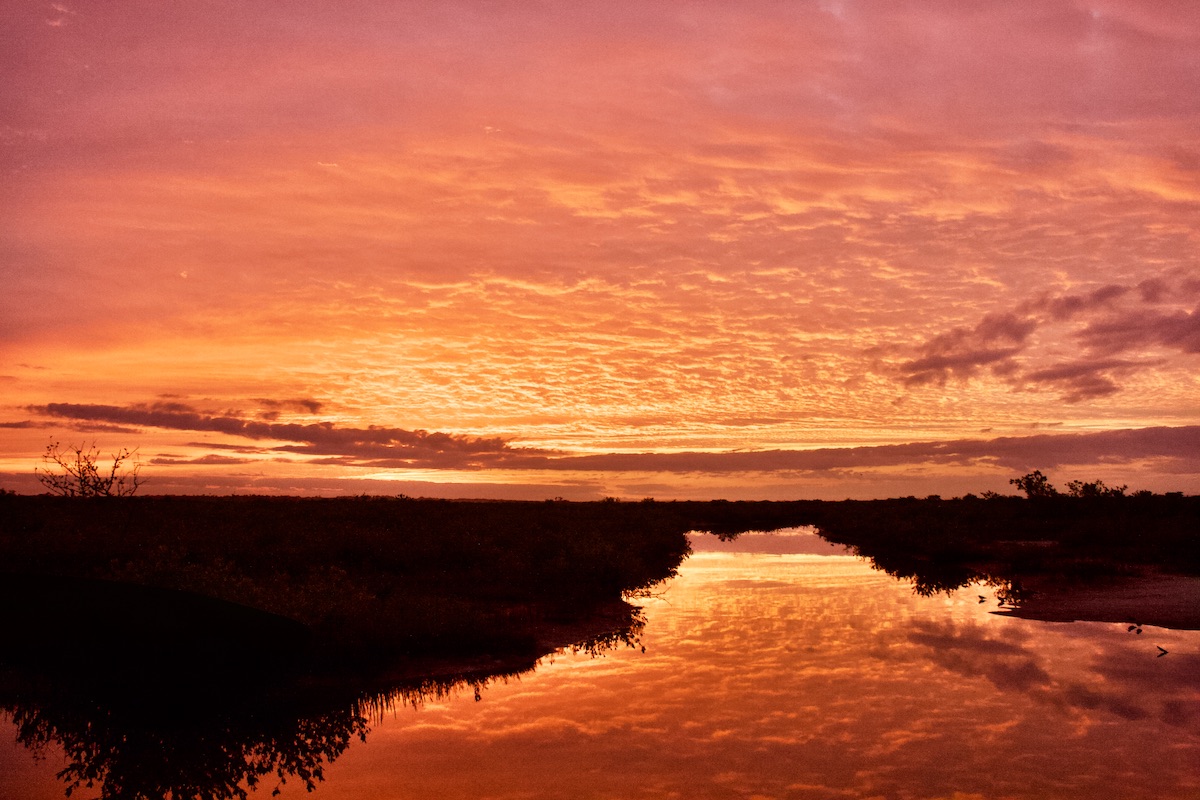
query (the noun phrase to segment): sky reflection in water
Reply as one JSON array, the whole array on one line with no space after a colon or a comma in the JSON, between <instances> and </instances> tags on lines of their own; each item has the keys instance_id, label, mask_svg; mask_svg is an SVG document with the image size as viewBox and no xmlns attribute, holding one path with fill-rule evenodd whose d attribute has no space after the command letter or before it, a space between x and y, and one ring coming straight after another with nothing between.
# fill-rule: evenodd
<instances>
[{"instance_id":1,"label":"sky reflection in water","mask_svg":"<svg viewBox=\"0 0 1200 800\"><path fill-rule=\"evenodd\" d=\"M353 747L330 771L323 797L923 797L1047 797L1180 797L1200 790L1200 634L1148 628L1139 637L1114 624L1049 624L997 617L990 589L964 590L950 597L923 598L851 556L739 554L707 537L661 597L647 602L646 652L620 651L599 659L565 657L507 686L491 687L477 705L469 695L449 703L402 710L377 725L366 746ZM832 551L824 541L798 537L782 549ZM737 549L763 549L749 536ZM1156 658L1160 643L1171 655Z\"/></svg>"},{"instance_id":2,"label":"sky reflection in water","mask_svg":"<svg viewBox=\"0 0 1200 800\"><path fill-rule=\"evenodd\" d=\"M842 555L816 537L801 535L745 538L731 546L703 536L678 577L659 596L646 601L645 652L624 649L600 658L564 655L519 679L487 688L477 704L468 690L448 701L398 709L376 721L365 745L356 743L329 768L319 798L756 797L1200 797L1200 633L1150 628L1137 636L1120 625L1093 623L1053 624L998 617L991 589L973 588L925 599L851 555ZM284 797L306 797L301 785L288 783Z\"/></svg>"}]
</instances>

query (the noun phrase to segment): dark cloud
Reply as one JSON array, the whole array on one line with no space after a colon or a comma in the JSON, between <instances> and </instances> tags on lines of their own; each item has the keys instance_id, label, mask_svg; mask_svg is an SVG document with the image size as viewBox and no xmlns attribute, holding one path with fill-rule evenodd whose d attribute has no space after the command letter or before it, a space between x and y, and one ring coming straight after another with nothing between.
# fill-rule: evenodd
<instances>
[{"instance_id":1,"label":"dark cloud","mask_svg":"<svg viewBox=\"0 0 1200 800\"><path fill-rule=\"evenodd\" d=\"M138 430L130 427L100 422L85 422L76 426L77 430L87 433L105 433L136 434ZM46 421L25 420L12 422L0 422L0 429L51 429L57 427L54 423ZM25 410L36 410L32 407Z\"/></svg>"},{"instance_id":2,"label":"dark cloud","mask_svg":"<svg viewBox=\"0 0 1200 800\"><path fill-rule=\"evenodd\" d=\"M973 328L961 327L934 337L915 349L915 357L898 365L899 378L907 385L944 384L949 378L970 379L984 366L994 376L1019 389L1046 387L1059 391L1066 402L1076 402L1115 394L1121 390L1120 378L1168 364L1171 356L1200 354L1200 308L1166 307L1192 295L1192 279L1172 281L1160 277L1146 280L1134 286L1107 285L1085 294L1047 295L1021 305L1015 312L989 315ZM1036 363L1042 355L1033 345L1032 334L1042 327L1067 324L1074 327L1067 339L1078 344L1080 356L1048 365ZM1124 354L1138 354L1142 358L1118 358Z\"/></svg>"},{"instance_id":3,"label":"dark cloud","mask_svg":"<svg viewBox=\"0 0 1200 800\"><path fill-rule=\"evenodd\" d=\"M202 465L236 465L254 463L254 459L232 457L215 454L210 454L202 457L192 459L168 456L162 456L151 459L148 463L157 466Z\"/></svg>"},{"instance_id":4,"label":"dark cloud","mask_svg":"<svg viewBox=\"0 0 1200 800\"><path fill-rule=\"evenodd\" d=\"M1200 306L1191 311L1180 310L1168 313L1150 313L1145 310L1126 313L1093 322L1079 332L1076 337L1085 347L1097 353L1112 354L1158 346L1190 354L1200 353Z\"/></svg>"},{"instance_id":5,"label":"dark cloud","mask_svg":"<svg viewBox=\"0 0 1200 800\"><path fill-rule=\"evenodd\" d=\"M975 328L960 328L932 339L923 346L919 357L900 366L906 384L916 385L934 382L944 383L949 376L969 377L980 367L990 365L1001 367L1024 349L1025 342L1038 325L1033 319L1013 313L986 316Z\"/></svg>"},{"instance_id":6,"label":"dark cloud","mask_svg":"<svg viewBox=\"0 0 1200 800\"><path fill-rule=\"evenodd\" d=\"M257 446L240 445L228 443L198 442L188 442L187 446L191 447L234 452L245 454L263 455L272 451L268 448Z\"/></svg>"},{"instance_id":7,"label":"dark cloud","mask_svg":"<svg viewBox=\"0 0 1200 800\"><path fill-rule=\"evenodd\" d=\"M461 436L391 428L339 428L331 423L279 424L140 405L126 407L56 403L29 409L48 416L90 423L109 421L174 430L209 431L275 443L251 448L228 444L194 443L198 447L245 453L311 456L322 464L390 469L414 468L455 469L496 468L518 470L691 473L720 474L759 472L831 473L930 464L954 466L984 464L1017 470L1046 469L1066 464L1130 462L1150 458L1200 463L1200 426L1138 429L1081 434L1054 434L848 448L722 452L620 453L580 455L512 446L505 439Z\"/></svg>"},{"instance_id":8,"label":"dark cloud","mask_svg":"<svg viewBox=\"0 0 1200 800\"><path fill-rule=\"evenodd\" d=\"M306 398L298 398L279 400L264 398L254 398L253 401L265 409L257 415L262 419L273 421L278 419L284 412L293 411L314 415L319 413L324 406L321 402Z\"/></svg>"},{"instance_id":9,"label":"dark cloud","mask_svg":"<svg viewBox=\"0 0 1200 800\"><path fill-rule=\"evenodd\" d=\"M902 367L908 374L906 383L917 385L933 382L944 382L951 375L966 377L972 375L978 367L1007 361L1020 352L1021 348L1012 348L967 350L928 356L905 363Z\"/></svg>"},{"instance_id":10,"label":"dark cloud","mask_svg":"<svg viewBox=\"0 0 1200 800\"><path fill-rule=\"evenodd\" d=\"M1085 295L1069 295L1045 298L1033 307L1041 306L1047 310L1052 318L1059 321L1068 319L1079 314L1108 305L1114 300L1123 296L1130 291L1129 287L1114 285L1107 285Z\"/></svg>"},{"instance_id":11,"label":"dark cloud","mask_svg":"<svg viewBox=\"0 0 1200 800\"><path fill-rule=\"evenodd\" d=\"M785 450L723 453L607 454L581 456L551 456L527 455L508 466L518 468L565 469L588 471L647 471L719 473L757 471L831 472L931 464L950 465L992 464L1014 470L1043 469L1069 464L1127 462L1150 458L1166 458L1200 462L1200 426L1138 429L1082 434L1046 434L1023 437L1004 437L988 440L976 439L851 448L833 448L804 451Z\"/></svg>"},{"instance_id":12,"label":"dark cloud","mask_svg":"<svg viewBox=\"0 0 1200 800\"><path fill-rule=\"evenodd\" d=\"M29 411L53 417L85 422L133 425L175 430L206 431L259 440L272 440L297 443L270 449L309 455L346 455L358 458L389 458L413 466L467 467L480 466L512 451L501 438L468 437L428 431L378 427L358 428L338 428L331 423L285 424L247 420L232 416L215 416L202 413L184 404L171 402L146 405L120 406L59 403L28 407Z\"/></svg>"},{"instance_id":13,"label":"dark cloud","mask_svg":"<svg viewBox=\"0 0 1200 800\"><path fill-rule=\"evenodd\" d=\"M1030 372L1024 375L1025 380L1035 383L1045 384L1058 388L1068 402L1076 402L1086 399L1116 393L1120 388L1112 377L1113 372L1127 371L1157 364L1162 362L1139 362L1117 359L1104 359L1095 361L1086 361L1064 364L1054 367Z\"/></svg>"},{"instance_id":14,"label":"dark cloud","mask_svg":"<svg viewBox=\"0 0 1200 800\"><path fill-rule=\"evenodd\" d=\"M1142 300L1148 303L1157 303L1168 297L1170 291L1168 285L1161 279L1156 278L1146 280L1138 284L1137 288Z\"/></svg>"}]
</instances>

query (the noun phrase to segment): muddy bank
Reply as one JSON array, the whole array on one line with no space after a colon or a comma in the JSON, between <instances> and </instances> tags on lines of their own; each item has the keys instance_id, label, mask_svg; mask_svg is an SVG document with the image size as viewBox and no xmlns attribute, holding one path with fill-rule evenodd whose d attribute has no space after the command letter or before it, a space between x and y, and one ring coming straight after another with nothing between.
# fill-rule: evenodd
<instances>
[{"instance_id":1,"label":"muddy bank","mask_svg":"<svg viewBox=\"0 0 1200 800\"><path fill-rule=\"evenodd\" d=\"M1071 581L1027 580L1025 584L1026 593L1018 606L1002 609L999 614L1027 619L1054 622L1093 621L1200 631L1200 577L1164 574L1150 574L1102 579L1089 582Z\"/></svg>"}]
</instances>

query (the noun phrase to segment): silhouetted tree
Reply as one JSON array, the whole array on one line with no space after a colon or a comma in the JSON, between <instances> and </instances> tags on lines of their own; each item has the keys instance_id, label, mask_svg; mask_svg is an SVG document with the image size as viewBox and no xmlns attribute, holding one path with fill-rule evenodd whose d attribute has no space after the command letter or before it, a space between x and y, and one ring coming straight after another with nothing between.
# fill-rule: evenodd
<instances>
[{"instance_id":1,"label":"silhouetted tree","mask_svg":"<svg viewBox=\"0 0 1200 800\"><path fill-rule=\"evenodd\" d=\"M1010 479L1009 483L1016 486L1026 494L1028 498L1041 498L1058 496L1059 492L1050 483L1047 477L1040 470L1036 470L1018 478Z\"/></svg>"},{"instance_id":2,"label":"silhouetted tree","mask_svg":"<svg viewBox=\"0 0 1200 800\"><path fill-rule=\"evenodd\" d=\"M131 468L128 461L136 456L136 450L121 449L111 455L112 463L106 470L100 464L100 452L94 443L87 447L70 445L63 450L58 442L52 442L47 447L42 459L44 468L34 468L38 480L53 494L74 497L127 496L134 495L142 482L139 475L141 465L135 461Z\"/></svg>"},{"instance_id":3,"label":"silhouetted tree","mask_svg":"<svg viewBox=\"0 0 1200 800\"><path fill-rule=\"evenodd\" d=\"M1117 487L1108 487L1101 480L1090 482L1072 481L1067 484L1068 492L1071 496L1081 498L1112 497L1124 497L1128 487L1124 485Z\"/></svg>"}]
</instances>

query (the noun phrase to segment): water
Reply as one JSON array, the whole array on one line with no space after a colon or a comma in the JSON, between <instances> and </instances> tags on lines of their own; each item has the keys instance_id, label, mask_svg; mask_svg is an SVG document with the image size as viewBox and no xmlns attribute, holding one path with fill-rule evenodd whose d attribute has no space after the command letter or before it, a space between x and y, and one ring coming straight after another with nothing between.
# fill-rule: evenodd
<instances>
[{"instance_id":1,"label":"water","mask_svg":"<svg viewBox=\"0 0 1200 800\"><path fill-rule=\"evenodd\" d=\"M365 744L356 740L327 769L313 796L294 778L281 788L284 798L779 798L1081 798L1200 797L1200 632L1145 627L1141 635L1112 623L1049 623L999 616L992 590L978 585L928 598L804 531L785 536L748 535L731 544L701 536L678 578L643 603L647 622L639 647L614 650L601 657L562 654L520 677L487 685L477 699L468 687L448 698L377 711ZM63 786L52 776L64 759L52 751L38 764L22 747L2 745L0 797L62 798ZM268 796L276 781L267 779L258 794Z\"/></svg>"}]
</instances>

